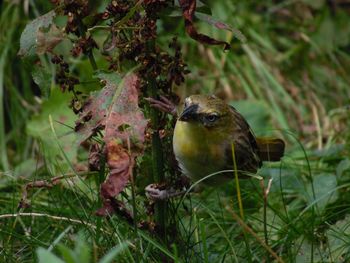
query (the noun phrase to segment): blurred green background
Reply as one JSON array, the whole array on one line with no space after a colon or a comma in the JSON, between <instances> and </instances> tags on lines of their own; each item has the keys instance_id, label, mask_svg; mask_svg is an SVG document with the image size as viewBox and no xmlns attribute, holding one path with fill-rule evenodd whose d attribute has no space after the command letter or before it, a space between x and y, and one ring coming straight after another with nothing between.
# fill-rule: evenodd
<instances>
[{"instance_id":1,"label":"blurred green background","mask_svg":"<svg viewBox=\"0 0 350 263\"><path fill-rule=\"evenodd\" d=\"M266 179L273 178L266 214L262 208L263 196L258 182L242 182L242 188L247 224L286 262L350 262L349 200L350 174L349 146L350 138L349 114L350 110L350 2L343 0L221 1L203 1L198 6L211 13L213 19L224 22L233 28L232 32L220 30L200 19L195 22L199 31L215 38L230 41L234 45L229 52L224 52L221 47L205 46L196 42L185 34L183 21L176 10L172 13L165 13L158 22L159 44L164 51L175 34L178 38L185 60L191 73L186 76L185 83L174 89L181 98L194 93L214 93L230 102L245 116L257 135L281 135L287 142L286 156L280 165L267 165L258 173ZM38 247L48 248L59 256L67 253L80 262L96 262L113 247L112 253L118 254L120 262L163 262L164 257L177 262L260 262L262 257L270 258L253 236L244 241L241 229L224 205L229 204L237 208L233 184L218 190L209 189L184 201L185 205L171 215L178 221L181 234L169 247L141 231L135 234L127 224L116 217L109 221L93 216L99 204L98 189L93 180L86 180L84 176L70 179L50 190L39 188L30 191L31 206L27 209L18 207L24 185L34 180L70 174L86 164L87 154L75 145L76 135L71 131L77 116L68 107L70 95L59 90L54 83L55 69L46 55L21 59L18 55L21 34L27 23L54 8L47 0L2 1L0 7L0 262L33 262L53 255L43 249L36 253ZM72 58L69 53L70 45L67 41L57 47L69 64L72 73L81 80L78 90L87 92L101 88L86 57ZM92 34L101 49L106 38L105 32L97 31ZM107 63L96 49L94 53L99 69L107 69ZM97 11L103 11L109 1L93 1L92 8ZM19 212L36 212L44 216L31 216L15 217L10 215ZM136 200L142 215L144 198L140 196ZM64 25L64 18L58 16L56 23ZM38 70L38 59L45 70ZM73 223L68 219L76 219L79 223ZM175 208L177 201L171 201Z\"/></svg>"}]
</instances>

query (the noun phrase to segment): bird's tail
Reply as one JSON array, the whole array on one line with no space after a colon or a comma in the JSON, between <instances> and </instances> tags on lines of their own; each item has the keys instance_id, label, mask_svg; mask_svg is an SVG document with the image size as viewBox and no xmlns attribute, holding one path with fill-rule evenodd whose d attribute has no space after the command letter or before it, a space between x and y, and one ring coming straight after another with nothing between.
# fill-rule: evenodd
<instances>
[{"instance_id":1,"label":"bird's tail","mask_svg":"<svg viewBox=\"0 0 350 263\"><path fill-rule=\"evenodd\" d=\"M280 161L284 154L285 144L283 140L282 139L272 138L256 138L256 141L258 146L259 152L259 156L262 161Z\"/></svg>"}]
</instances>

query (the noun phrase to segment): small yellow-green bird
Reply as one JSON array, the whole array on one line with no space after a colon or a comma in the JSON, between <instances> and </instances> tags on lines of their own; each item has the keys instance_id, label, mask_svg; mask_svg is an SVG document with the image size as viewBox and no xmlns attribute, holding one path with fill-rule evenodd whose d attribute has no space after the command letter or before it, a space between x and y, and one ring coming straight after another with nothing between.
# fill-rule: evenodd
<instances>
[{"instance_id":1,"label":"small yellow-green bird","mask_svg":"<svg viewBox=\"0 0 350 263\"><path fill-rule=\"evenodd\" d=\"M256 173L261 166L263 161L279 161L284 153L285 144L282 139L268 138L256 138L253 133L249 125L242 115L234 108L215 96L201 95L193 95L186 98L183 111L180 115L176 123L173 140L173 147L175 156L183 173L192 179L192 181L197 181L211 174L222 171L234 169L233 163L232 144L234 144L234 153L238 171L241 176L251 173ZM203 183L212 184L216 184L221 183L233 178L232 172L225 172L206 179Z\"/></svg>"}]
</instances>

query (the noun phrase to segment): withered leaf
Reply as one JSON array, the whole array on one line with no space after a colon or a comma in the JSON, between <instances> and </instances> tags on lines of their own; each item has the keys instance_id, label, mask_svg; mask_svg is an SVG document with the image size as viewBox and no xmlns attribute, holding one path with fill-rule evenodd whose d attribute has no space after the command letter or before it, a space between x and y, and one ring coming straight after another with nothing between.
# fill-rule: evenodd
<instances>
[{"instance_id":1,"label":"withered leaf","mask_svg":"<svg viewBox=\"0 0 350 263\"><path fill-rule=\"evenodd\" d=\"M107 163L110 170L110 174L106 181L101 185L101 195L105 201L118 195L125 187L128 181L134 165L134 160L125 148L115 140L110 140L106 145Z\"/></svg>"},{"instance_id":2,"label":"withered leaf","mask_svg":"<svg viewBox=\"0 0 350 263\"><path fill-rule=\"evenodd\" d=\"M79 118L76 122L75 130L80 134L78 143L80 143L88 139L99 130L105 129L105 133L104 140L107 142L118 137L126 146L128 140L130 140L133 146L140 148L144 141L144 133L147 123L142 112L138 106L138 96L139 78L134 74L129 74L120 81L120 77L116 74L99 73L97 76L105 82L105 86L101 91L93 93L90 98L85 104Z\"/></svg>"},{"instance_id":3,"label":"withered leaf","mask_svg":"<svg viewBox=\"0 0 350 263\"><path fill-rule=\"evenodd\" d=\"M99 144L95 143L93 145L92 143L89 153L88 162L89 166L89 170L92 171L99 171L100 169L100 162L102 154L101 151Z\"/></svg>"},{"instance_id":4,"label":"withered leaf","mask_svg":"<svg viewBox=\"0 0 350 263\"><path fill-rule=\"evenodd\" d=\"M126 186L132 172L134 165L136 156L142 152L147 122L142 112L138 106L138 93L140 82L139 77L134 74L128 74L120 81L119 75L100 72L97 76L104 81L105 86L101 91L94 94L85 105L79 119L76 124L76 131L81 134L80 143L87 139L95 133L97 129L104 130L105 151L107 163L110 173L108 177L101 186L101 194L104 206L96 212L100 215L105 215L111 212L112 207L111 203L114 199Z\"/></svg>"},{"instance_id":5,"label":"withered leaf","mask_svg":"<svg viewBox=\"0 0 350 263\"><path fill-rule=\"evenodd\" d=\"M110 174L105 182L101 186L101 195L103 199L104 206L99 211L110 211L110 202L125 188L130 177L134 166L136 156L142 152L147 122L138 106L138 88L140 84L138 76L132 74L128 74L119 85L114 95L106 117L105 136L107 164L110 170Z\"/></svg>"},{"instance_id":6,"label":"withered leaf","mask_svg":"<svg viewBox=\"0 0 350 263\"><path fill-rule=\"evenodd\" d=\"M185 28L188 35L192 38L199 42L204 44L215 45L222 45L224 46L224 50L226 50L230 49L230 44L224 41L218 40L217 40L206 35L199 33L198 32L195 27L193 21L194 14L196 9L196 0L179 0L179 3L182 9L183 17L185 21Z\"/></svg>"},{"instance_id":7,"label":"withered leaf","mask_svg":"<svg viewBox=\"0 0 350 263\"><path fill-rule=\"evenodd\" d=\"M28 24L26 26L21 35L20 40L20 49L18 53L18 55L23 56L30 56L35 55L36 50L37 46L37 34L40 28L47 28L53 23L53 19L56 15L55 11L50 11L50 12L35 19Z\"/></svg>"},{"instance_id":8,"label":"withered leaf","mask_svg":"<svg viewBox=\"0 0 350 263\"><path fill-rule=\"evenodd\" d=\"M107 116L105 134L105 141L107 142L117 138L121 139L124 143L124 145L128 145L128 140L130 140L132 148L134 146L141 147L145 139L144 135L147 122L142 112L138 106L138 90L140 83L139 78L134 74L130 74L124 78L120 85L120 94L117 90Z\"/></svg>"},{"instance_id":9,"label":"withered leaf","mask_svg":"<svg viewBox=\"0 0 350 263\"><path fill-rule=\"evenodd\" d=\"M58 27L53 24L52 24L48 30L44 30L41 28L37 31L36 40L36 52L39 56L47 52L51 52L63 39L64 35Z\"/></svg>"},{"instance_id":10,"label":"withered leaf","mask_svg":"<svg viewBox=\"0 0 350 263\"><path fill-rule=\"evenodd\" d=\"M108 111L112 102L113 97L116 91L118 82L120 81L120 77L116 74L112 75L116 75L115 79L104 80L106 84L102 90L98 91L92 93L89 98L84 105L77 121L76 122L75 131L79 134L78 139L79 144L87 140L98 131L104 129L106 123L106 119Z\"/></svg>"}]
</instances>

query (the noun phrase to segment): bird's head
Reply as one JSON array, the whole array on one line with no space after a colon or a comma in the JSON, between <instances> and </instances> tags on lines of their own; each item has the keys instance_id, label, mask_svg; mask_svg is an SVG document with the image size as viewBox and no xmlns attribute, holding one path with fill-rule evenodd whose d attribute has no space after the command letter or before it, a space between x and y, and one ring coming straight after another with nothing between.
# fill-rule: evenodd
<instances>
[{"instance_id":1,"label":"bird's head","mask_svg":"<svg viewBox=\"0 0 350 263\"><path fill-rule=\"evenodd\" d=\"M214 96L206 95L193 95L186 98L184 108L179 118L179 122L180 121L186 122L202 126L208 129L213 129L217 128L226 127L230 121L230 106L228 105L222 100Z\"/></svg>"}]
</instances>

